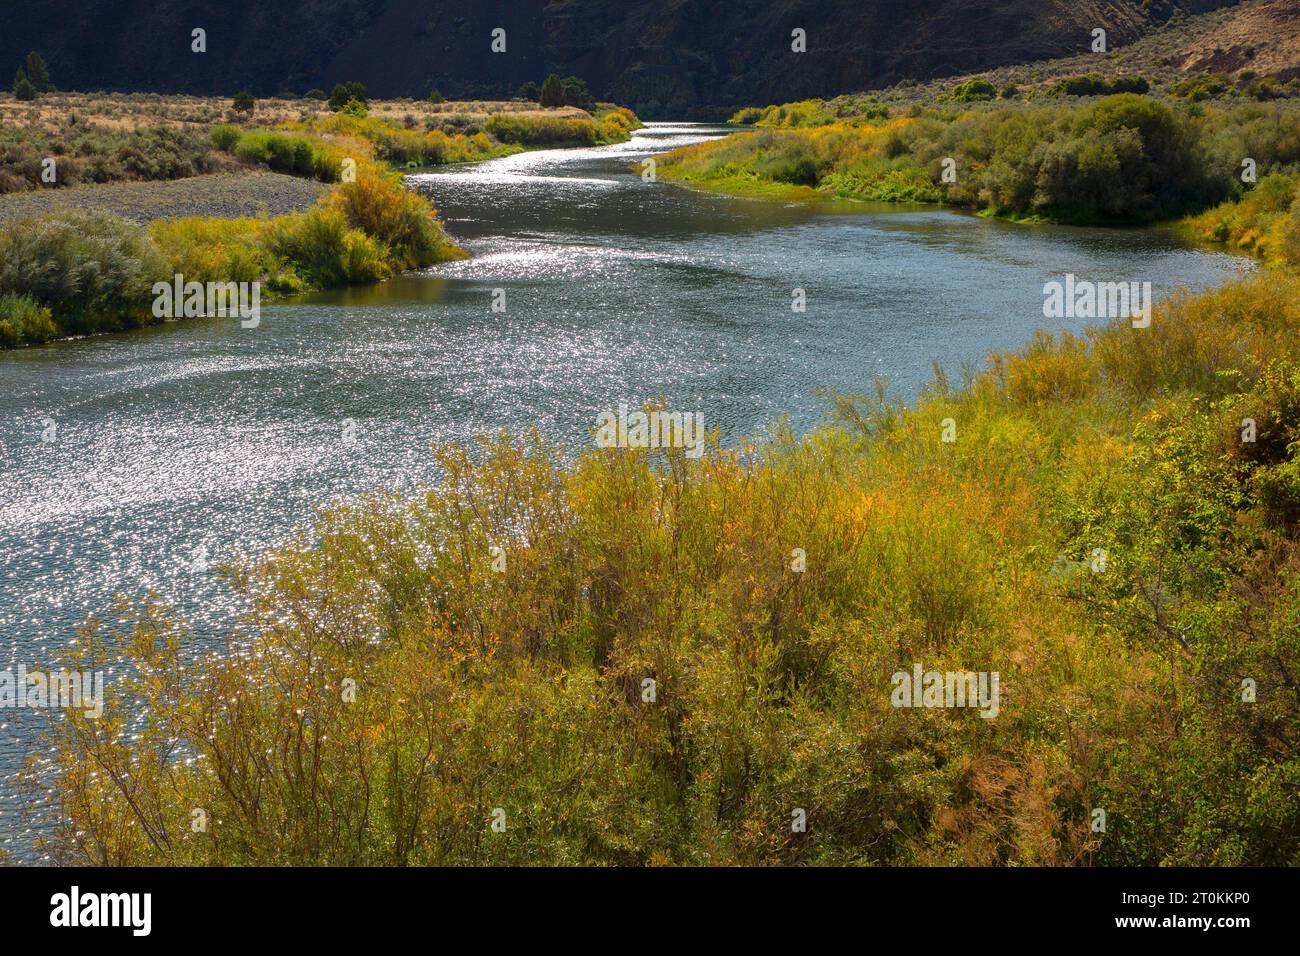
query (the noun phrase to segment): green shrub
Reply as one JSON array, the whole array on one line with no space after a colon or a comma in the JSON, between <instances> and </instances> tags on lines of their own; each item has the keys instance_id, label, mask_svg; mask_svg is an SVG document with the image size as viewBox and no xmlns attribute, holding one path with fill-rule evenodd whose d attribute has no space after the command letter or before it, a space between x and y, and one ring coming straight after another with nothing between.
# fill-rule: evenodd
<instances>
[{"instance_id":1,"label":"green shrub","mask_svg":"<svg viewBox=\"0 0 1300 956\"><path fill-rule=\"evenodd\" d=\"M564 101L564 89L563 82L557 74L549 74L540 88L539 97L540 106L552 108L563 106Z\"/></svg>"},{"instance_id":2,"label":"green shrub","mask_svg":"<svg viewBox=\"0 0 1300 956\"><path fill-rule=\"evenodd\" d=\"M530 145L563 145L568 144L591 145L597 143L597 127L592 119L560 117L545 115L524 115L509 113L499 113L489 116L486 126L487 132L503 143Z\"/></svg>"},{"instance_id":3,"label":"green shrub","mask_svg":"<svg viewBox=\"0 0 1300 956\"><path fill-rule=\"evenodd\" d=\"M1150 82L1143 76L1121 76L1111 80L1109 86L1109 93L1123 93L1146 94L1150 92L1151 87Z\"/></svg>"},{"instance_id":4,"label":"green shrub","mask_svg":"<svg viewBox=\"0 0 1300 956\"><path fill-rule=\"evenodd\" d=\"M17 71L12 88L12 91L16 99L22 101L31 101L37 98L38 92L27 76L25 71L21 66Z\"/></svg>"},{"instance_id":5,"label":"green shrub","mask_svg":"<svg viewBox=\"0 0 1300 956\"><path fill-rule=\"evenodd\" d=\"M233 153L242 135L241 129L232 125L222 124L213 127L210 133L211 140L216 147L224 151Z\"/></svg>"},{"instance_id":6,"label":"green shrub","mask_svg":"<svg viewBox=\"0 0 1300 956\"><path fill-rule=\"evenodd\" d=\"M293 264L297 272L312 285L328 287L375 282L389 278L393 271L385 261L384 251L379 243L359 229L351 228L344 213L335 209L315 208L307 212L279 217L273 221L268 240L268 248L275 255Z\"/></svg>"},{"instance_id":7,"label":"green shrub","mask_svg":"<svg viewBox=\"0 0 1300 956\"><path fill-rule=\"evenodd\" d=\"M47 66L42 56L37 51L30 51L25 60L25 72L32 86L37 93L45 93L53 91L54 87L50 79Z\"/></svg>"},{"instance_id":8,"label":"green shrub","mask_svg":"<svg viewBox=\"0 0 1300 956\"><path fill-rule=\"evenodd\" d=\"M953 88L951 96L954 101L964 103L992 100L997 96L998 90L991 81L981 78L973 78Z\"/></svg>"},{"instance_id":9,"label":"green shrub","mask_svg":"<svg viewBox=\"0 0 1300 956\"><path fill-rule=\"evenodd\" d=\"M49 308L27 295L17 295L9 293L0 293L0 347L6 348L38 344L52 340L59 335L59 330L53 320Z\"/></svg>"},{"instance_id":10,"label":"green shrub","mask_svg":"<svg viewBox=\"0 0 1300 956\"><path fill-rule=\"evenodd\" d=\"M354 101L364 105L367 101L365 85L355 80L343 83L336 84L332 91L328 101L330 108L336 112L341 110L350 103Z\"/></svg>"},{"instance_id":11,"label":"green shrub","mask_svg":"<svg viewBox=\"0 0 1300 956\"><path fill-rule=\"evenodd\" d=\"M238 137L233 146L233 153L244 162L264 164L274 170L294 175L324 177L331 174L336 179L339 171L331 166L334 152L319 142L305 136L269 131L248 131Z\"/></svg>"},{"instance_id":12,"label":"green shrub","mask_svg":"<svg viewBox=\"0 0 1300 956\"><path fill-rule=\"evenodd\" d=\"M135 326L149 321L152 283L167 276L165 262L142 228L100 212L66 211L12 224L0 238L0 292L25 296L49 308L55 322L64 334L84 334Z\"/></svg>"}]
</instances>

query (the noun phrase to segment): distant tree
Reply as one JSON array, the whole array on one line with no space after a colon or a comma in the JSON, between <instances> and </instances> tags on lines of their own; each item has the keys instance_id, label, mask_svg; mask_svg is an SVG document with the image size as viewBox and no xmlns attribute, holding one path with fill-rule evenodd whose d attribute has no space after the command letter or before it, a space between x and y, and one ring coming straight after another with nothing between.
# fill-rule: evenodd
<instances>
[{"instance_id":1,"label":"distant tree","mask_svg":"<svg viewBox=\"0 0 1300 956\"><path fill-rule=\"evenodd\" d=\"M564 105L564 85L559 76L553 73L548 76L542 85L539 96L540 105L544 107L558 107Z\"/></svg>"},{"instance_id":2,"label":"distant tree","mask_svg":"<svg viewBox=\"0 0 1300 956\"><path fill-rule=\"evenodd\" d=\"M1127 92L1139 94L1148 94L1151 88L1150 83L1145 77L1138 75L1132 76L1122 76L1114 78L1109 84L1108 93L1120 93Z\"/></svg>"},{"instance_id":3,"label":"distant tree","mask_svg":"<svg viewBox=\"0 0 1300 956\"><path fill-rule=\"evenodd\" d=\"M1286 97L1287 91L1272 77L1265 77L1250 81L1244 90L1247 95L1261 102Z\"/></svg>"},{"instance_id":4,"label":"distant tree","mask_svg":"<svg viewBox=\"0 0 1300 956\"><path fill-rule=\"evenodd\" d=\"M242 90L235 95L233 101L233 109L238 112L253 113L256 105L255 97L247 90Z\"/></svg>"},{"instance_id":5,"label":"distant tree","mask_svg":"<svg viewBox=\"0 0 1300 956\"><path fill-rule=\"evenodd\" d=\"M436 88L430 91L428 99L431 104L440 104L446 102L445 98Z\"/></svg>"},{"instance_id":6,"label":"distant tree","mask_svg":"<svg viewBox=\"0 0 1300 956\"><path fill-rule=\"evenodd\" d=\"M563 98L563 104L586 109L594 105L594 100L585 81L575 76L571 76L562 80Z\"/></svg>"},{"instance_id":7,"label":"distant tree","mask_svg":"<svg viewBox=\"0 0 1300 956\"><path fill-rule=\"evenodd\" d=\"M955 87L952 92L952 99L957 102L971 102L991 100L997 95L997 89L989 80L981 78L973 78Z\"/></svg>"},{"instance_id":8,"label":"distant tree","mask_svg":"<svg viewBox=\"0 0 1300 956\"><path fill-rule=\"evenodd\" d=\"M336 112L341 110L351 102L356 101L364 106L367 101L365 85L356 80L337 84L333 89L329 98L329 105Z\"/></svg>"},{"instance_id":9,"label":"distant tree","mask_svg":"<svg viewBox=\"0 0 1300 956\"><path fill-rule=\"evenodd\" d=\"M27 55L25 64L27 77L35 90L39 93L51 92L53 89L46 64L42 56L37 51L32 51Z\"/></svg>"},{"instance_id":10,"label":"distant tree","mask_svg":"<svg viewBox=\"0 0 1300 956\"><path fill-rule=\"evenodd\" d=\"M328 99L327 94L322 90L318 88L313 88L305 93L303 98L306 99L323 101Z\"/></svg>"},{"instance_id":11,"label":"distant tree","mask_svg":"<svg viewBox=\"0 0 1300 956\"><path fill-rule=\"evenodd\" d=\"M524 83L520 88L517 95L521 99L535 102L539 101L541 93L538 84L531 80Z\"/></svg>"},{"instance_id":12,"label":"distant tree","mask_svg":"<svg viewBox=\"0 0 1300 956\"><path fill-rule=\"evenodd\" d=\"M1110 85L1104 78L1097 74L1091 74L1084 76L1067 77L1061 80L1053 86L1052 91L1072 96L1104 95L1110 92Z\"/></svg>"},{"instance_id":13,"label":"distant tree","mask_svg":"<svg viewBox=\"0 0 1300 956\"><path fill-rule=\"evenodd\" d=\"M13 86L13 94L18 100L29 101L36 99L38 94L35 88L28 78L24 68L20 67L17 72Z\"/></svg>"},{"instance_id":14,"label":"distant tree","mask_svg":"<svg viewBox=\"0 0 1300 956\"><path fill-rule=\"evenodd\" d=\"M365 102L355 99L351 99L338 111L346 115L364 117L368 115L368 109Z\"/></svg>"}]
</instances>

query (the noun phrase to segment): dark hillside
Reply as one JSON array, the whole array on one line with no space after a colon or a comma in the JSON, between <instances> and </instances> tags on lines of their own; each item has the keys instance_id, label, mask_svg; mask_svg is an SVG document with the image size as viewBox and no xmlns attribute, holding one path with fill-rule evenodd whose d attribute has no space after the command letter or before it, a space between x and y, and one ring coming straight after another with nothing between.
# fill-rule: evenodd
<instances>
[{"instance_id":1,"label":"dark hillside","mask_svg":"<svg viewBox=\"0 0 1300 956\"><path fill-rule=\"evenodd\" d=\"M424 96L433 85L449 96L502 95L551 70L586 77L596 95L620 100L649 113L681 113L701 105L726 106L787 100L888 84L904 77L924 79L1085 52L1093 27L1107 28L1112 46L1133 41L1177 14L1231 5L1232 0L903 0L463 0L220 0L88 0L75 4L6 0L0 13L0 66L11 72L31 48L44 53L56 82L64 88L227 94L246 86L259 95L302 92L347 78L363 80L379 96ZM488 50L492 28L507 29L508 52L495 55ZM790 34L797 26L807 31L808 53L791 53ZM191 30L207 29L208 53L191 53Z\"/></svg>"}]
</instances>

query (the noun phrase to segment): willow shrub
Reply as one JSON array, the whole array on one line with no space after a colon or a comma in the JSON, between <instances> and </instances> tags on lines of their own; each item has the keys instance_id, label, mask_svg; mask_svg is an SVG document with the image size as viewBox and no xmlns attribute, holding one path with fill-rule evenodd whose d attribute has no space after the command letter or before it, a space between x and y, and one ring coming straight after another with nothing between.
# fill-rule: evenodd
<instances>
[{"instance_id":1,"label":"willow shrub","mask_svg":"<svg viewBox=\"0 0 1300 956\"><path fill-rule=\"evenodd\" d=\"M426 198L403 187L400 177L368 166L361 170L355 180L338 185L325 200L326 207L343 213L350 225L383 244L386 250L385 256L391 268L396 271L421 267L450 259L463 257L467 254L448 239L434 209Z\"/></svg>"},{"instance_id":2,"label":"willow shrub","mask_svg":"<svg viewBox=\"0 0 1300 956\"><path fill-rule=\"evenodd\" d=\"M597 143L599 130L595 121L590 118L562 117L531 113L501 113L489 116L486 126L487 132L501 142L529 146L552 145L593 145Z\"/></svg>"},{"instance_id":3,"label":"willow shrub","mask_svg":"<svg viewBox=\"0 0 1300 956\"><path fill-rule=\"evenodd\" d=\"M1300 280L1278 274L1159 306L1149 329L1104 328L1083 339L1044 336L953 389L942 378L912 407L877 396L835 395L827 425L798 440L780 426L764 446L683 454L594 448L567 461L537 434L436 451L442 480L417 496L376 495L329 510L296 540L229 576L253 610L222 646L200 651L191 630L159 604L127 605L88 625L67 664L84 670L126 661L98 723L70 710L54 731L52 795L64 818L48 845L57 860L111 864L698 864L702 863L1009 864L1300 863L1300 525ZM1000 673L1000 712L989 720L968 709L893 709L891 674L912 668ZM1258 442L1238 437L1246 417L1258 422ZM1257 701L1243 702L1243 679L1255 681ZM1106 811L1106 832L1093 831L1094 809ZM947 418L956 424L956 442L941 441Z\"/></svg>"},{"instance_id":4,"label":"willow shrub","mask_svg":"<svg viewBox=\"0 0 1300 956\"><path fill-rule=\"evenodd\" d=\"M0 236L0 292L27 298L50 310L61 334L85 334L129 328L147 321L151 284L164 273L163 259L143 228L103 212L57 211L41 217L22 220L9 226ZM47 327L43 322L26 325L33 332Z\"/></svg>"},{"instance_id":5,"label":"willow shrub","mask_svg":"<svg viewBox=\"0 0 1300 956\"><path fill-rule=\"evenodd\" d=\"M272 276L280 271L280 264L266 247L265 237L270 219L265 217L218 218L214 217L185 217L155 221L150 224L148 231L156 246L166 254L171 274L181 273L187 281L222 281L252 282Z\"/></svg>"},{"instance_id":6,"label":"willow shrub","mask_svg":"<svg viewBox=\"0 0 1300 956\"><path fill-rule=\"evenodd\" d=\"M315 119L306 129L330 136L341 135L370 144L379 159L398 165L416 167L486 159L516 151L493 141L485 134L448 133L440 129L421 131L405 128L375 117L363 117L337 113Z\"/></svg>"},{"instance_id":7,"label":"willow shrub","mask_svg":"<svg viewBox=\"0 0 1300 956\"><path fill-rule=\"evenodd\" d=\"M1239 249L1249 251L1271 263L1295 266L1300 265L1300 174L1273 173L1266 176L1238 202L1225 203L1192 219L1189 226L1201 238L1229 244Z\"/></svg>"},{"instance_id":8,"label":"willow shrub","mask_svg":"<svg viewBox=\"0 0 1300 956\"><path fill-rule=\"evenodd\" d=\"M0 347L12 347L44 342L56 336L58 331L53 321L49 308L27 295L0 293Z\"/></svg>"}]
</instances>

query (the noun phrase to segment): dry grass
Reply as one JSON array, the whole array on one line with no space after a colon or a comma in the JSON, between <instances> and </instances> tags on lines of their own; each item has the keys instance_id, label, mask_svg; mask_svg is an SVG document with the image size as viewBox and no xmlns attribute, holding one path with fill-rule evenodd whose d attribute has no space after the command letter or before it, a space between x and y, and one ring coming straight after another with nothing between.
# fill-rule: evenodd
<instances>
[{"instance_id":1,"label":"dry grass","mask_svg":"<svg viewBox=\"0 0 1300 956\"><path fill-rule=\"evenodd\" d=\"M325 100L258 98L252 116L233 111L231 97L205 97L180 94L55 92L30 102L17 101L8 91L0 93L0 125L41 126L54 130L65 124L70 113L101 126L125 130L162 125L207 127L220 122L236 122L242 125L271 126L328 115L330 111ZM408 115L420 122L454 115L481 122L494 112L567 118L587 118L589 114L573 106L542 110L536 103L519 100L448 101L437 105L425 100L399 99L368 101L370 115L400 125Z\"/></svg>"}]
</instances>

